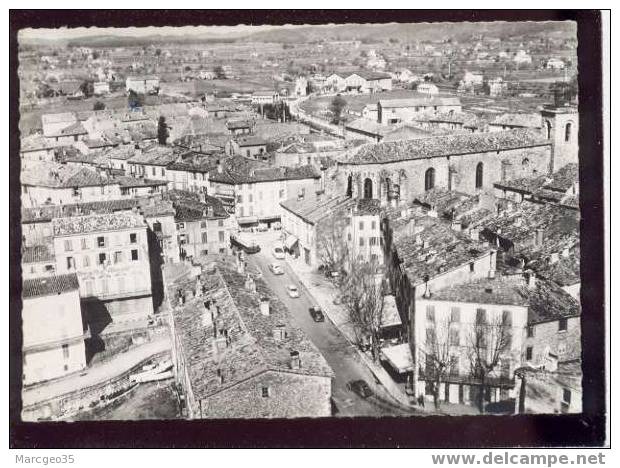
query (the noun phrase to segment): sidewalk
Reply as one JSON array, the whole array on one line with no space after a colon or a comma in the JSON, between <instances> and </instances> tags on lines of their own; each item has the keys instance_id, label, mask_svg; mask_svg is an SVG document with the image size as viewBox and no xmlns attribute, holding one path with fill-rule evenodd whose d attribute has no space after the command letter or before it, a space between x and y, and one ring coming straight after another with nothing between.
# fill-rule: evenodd
<instances>
[{"instance_id":1,"label":"sidewalk","mask_svg":"<svg viewBox=\"0 0 620 468\"><path fill-rule=\"evenodd\" d=\"M355 333L344 306L332 304L334 299L338 294L338 290L321 274L315 271L302 260L287 256L286 263L297 276L302 286L317 300L318 304L329 318L356 350L362 360L392 397L401 404L407 407L412 407L410 399L401 386L395 382L381 365L374 362L372 358L360 350L356 344Z\"/></svg>"},{"instance_id":2,"label":"sidewalk","mask_svg":"<svg viewBox=\"0 0 620 468\"><path fill-rule=\"evenodd\" d=\"M112 359L87 369L81 373L48 383L22 390L22 402L24 407L32 405L45 400L93 386L114 378L128 371L151 356L170 349L171 341L167 335L154 341L130 349L116 356Z\"/></svg>"}]
</instances>

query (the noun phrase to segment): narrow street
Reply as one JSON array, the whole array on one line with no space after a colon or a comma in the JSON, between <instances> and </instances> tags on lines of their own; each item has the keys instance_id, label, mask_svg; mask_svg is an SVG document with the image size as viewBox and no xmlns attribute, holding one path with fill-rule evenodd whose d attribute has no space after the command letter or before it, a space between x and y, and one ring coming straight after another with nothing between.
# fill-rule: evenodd
<instances>
[{"instance_id":1,"label":"narrow street","mask_svg":"<svg viewBox=\"0 0 620 468\"><path fill-rule=\"evenodd\" d=\"M403 408L376 381L374 376L361 360L357 352L330 320L327 316L324 322L314 322L308 309L316 303L313 297L303 288L294 272L284 260L276 260L271 253L271 247L276 235L272 233L255 234L256 241L262 246L259 253L246 256L251 269L260 269L264 279L291 312L294 322L319 349L335 373L333 385L334 416L364 416L401 415L414 414L411 410ZM347 382L359 379L365 380L374 392L374 396L364 399L346 388ZM286 286L292 283L299 288L300 298L292 298L287 295ZM268 269L269 263L279 263L282 267L285 274L276 276Z\"/></svg>"}]
</instances>

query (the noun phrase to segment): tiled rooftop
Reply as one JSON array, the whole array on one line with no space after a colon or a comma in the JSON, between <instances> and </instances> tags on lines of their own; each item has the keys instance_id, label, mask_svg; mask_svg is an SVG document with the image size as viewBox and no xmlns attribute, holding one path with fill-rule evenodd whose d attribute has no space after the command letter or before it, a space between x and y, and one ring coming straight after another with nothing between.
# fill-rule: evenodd
<instances>
[{"instance_id":1,"label":"tiled rooftop","mask_svg":"<svg viewBox=\"0 0 620 468\"><path fill-rule=\"evenodd\" d=\"M161 166L167 166L177 160L179 155L175 152L173 147L163 146L156 145L144 150L140 154L136 154L128 160L129 163L134 164L139 164Z\"/></svg>"},{"instance_id":2,"label":"tiled rooftop","mask_svg":"<svg viewBox=\"0 0 620 468\"><path fill-rule=\"evenodd\" d=\"M538 128L542 127L542 118L540 113L507 113L499 116L492 120L488 125L503 126L508 126L528 128Z\"/></svg>"},{"instance_id":3,"label":"tiled rooftop","mask_svg":"<svg viewBox=\"0 0 620 468\"><path fill-rule=\"evenodd\" d=\"M146 225L142 216L131 212L120 212L112 214L98 214L61 218L56 218L52 220L53 236L64 236L85 233L93 233L134 228L144 228Z\"/></svg>"},{"instance_id":4,"label":"tiled rooftop","mask_svg":"<svg viewBox=\"0 0 620 468\"><path fill-rule=\"evenodd\" d=\"M415 98L393 99L379 100L379 105L384 108L400 108L424 106L459 106L461 103L458 97L439 97L428 95L424 95Z\"/></svg>"},{"instance_id":5,"label":"tiled rooftop","mask_svg":"<svg viewBox=\"0 0 620 468\"><path fill-rule=\"evenodd\" d=\"M37 263L48 262L53 262L55 259L55 257L52 244L42 244L28 247L24 247L22 251L22 256L21 260L23 264Z\"/></svg>"},{"instance_id":6,"label":"tiled rooftop","mask_svg":"<svg viewBox=\"0 0 620 468\"><path fill-rule=\"evenodd\" d=\"M534 287L529 287L521 275L505 277L499 275L494 279L486 278L462 284L450 286L433 292L431 299L435 300L482 304L509 305L528 307L528 325L581 315L581 308L578 302L560 287L548 281L537 279Z\"/></svg>"},{"instance_id":7,"label":"tiled rooftop","mask_svg":"<svg viewBox=\"0 0 620 468\"><path fill-rule=\"evenodd\" d=\"M538 146L549 146L549 142L541 137L537 131L518 129L508 131L484 133L468 133L447 135L443 136L364 145L352 151L347 160L344 164L369 164L401 161L444 156L505 150Z\"/></svg>"},{"instance_id":8,"label":"tiled rooftop","mask_svg":"<svg viewBox=\"0 0 620 468\"><path fill-rule=\"evenodd\" d=\"M351 210L357 205L359 215L379 215L380 211L378 200L356 200L346 196L326 197L325 195L315 196L310 195L302 199L292 198L281 203L282 207L309 223L314 225L323 219L337 212Z\"/></svg>"},{"instance_id":9,"label":"tiled rooftop","mask_svg":"<svg viewBox=\"0 0 620 468\"><path fill-rule=\"evenodd\" d=\"M240 156L232 156L221 161L223 172L214 171L210 172L210 180L214 182L219 182L229 184L236 184L290 180L313 179L320 178L320 175L314 167L310 165L295 167L278 167L270 166L262 162L250 159Z\"/></svg>"},{"instance_id":10,"label":"tiled rooftop","mask_svg":"<svg viewBox=\"0 0 620 468\"><path fill-rule=\"evenodd\" d=\"M189 221L203 219L218 219L227 218L230 216L219 199L211 196L205 195L203 200L199 194L192 192L180 190L171 190L165 193L165 198L171 201L175 210L175 221ZM209 208L212 208L213 212L209 215Z\"/></svg>"},{"instance_id":11,"label":"tiled rooftop","mask_svg":"<svg viewBox=\"0 0 620 468\"><path fill-rule=\"evenodd\" d=\"M217 261L216 273L203 271L198 285L196 277L184 276L177 282L168 285L176 332L179 337L181 351L185 359L193 393L196 399L202 399L223 391L248 378L269 370L309 375L333 376L333 372L321 354L299 329L292 325L289 313L285 306L260 278L255 280L256 293L245 289L246 276L237 272L232 257L220 257ZM302 365L297 370L290 367L290 351L298 351ZM270 316L261 315L259 298L268 298L270 303ZM284 328L286 334L280 338L274 337L274 329ZM185 304L179 304L179 290L189 298ZM217 348L215 336L220 336L223 342L221 349ZM205 303L211 303L210 311L205 307ZM193 297L197 289L198 295Z\"/></svg>"},{"instance_id":12,"label":"tiled rooftop","mask_svg":"<svg viewBox=\"0 0 620 468\"><path fill-rule=\"evenodd\" d=\"M60 275L29 279L23 281L22 296L24 299L28 299L42 296L55 295L79 290L79 285L77 275L73 272L72 274Z\"/></svg>"},{"instance_id":13,"label":"tiled rooftop","mask_svg":"<svg viewBox=\"0 0 620 468\"><path fill-rule=\"evenodd\" d=\"M113 179L102 176L99 172L93 169L81 166L65 165L53 162L45 162L41 161L22 169L21 176L21 181L22 185L39 186L53 188L75 188L93 186L109 185L117 183Z\"/></svg>"}]
</instances>

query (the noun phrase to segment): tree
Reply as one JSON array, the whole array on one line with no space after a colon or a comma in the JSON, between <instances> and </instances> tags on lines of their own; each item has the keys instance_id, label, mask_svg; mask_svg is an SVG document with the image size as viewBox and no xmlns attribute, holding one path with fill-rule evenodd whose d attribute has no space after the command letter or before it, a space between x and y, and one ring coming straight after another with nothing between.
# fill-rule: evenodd
<instances>
[{"instance_id":1,"label":"tree","mask_svg":"<svg viewBox=\"0 0 620 468\"><path fill-rule=\"evenodd\" d=\"M431 384L431 391L436 409L440 408L439 394L441 382L445 382L445 378L449 370L452 363L452 357L451 350L454 343L454 332L458 333L458 329L455 326L452 317L436 321L434 315L431 324L426 331L426 341L421 348L421 353L425 359L425 380Z\"/></svg>"},{"instance_id":2,"label":"tree","mask_svg":"<svg viewBox=\"0 0 620 468\"><path fill-rule=\"evenodd\" d=\"M104 103L100 101L96 101L93 106L93 110L95 111L104 110L106 107Z\"/></svg>"},{"instance_id":3,"label":"tree","mask_svg":"<svg viewBox=\"0 0 620 468\"><path fill-rule=\"evenodd\" d=\"M91 97L94 93L94 82L91 80L86 80L81 83L79 88L83 95L87 98Z\"/></svg>"},{"instance_id":4,"label":"tree","mask_svg":"<svg viewBox=\"0 0 620 468\"><path fill-rule=\"evenodd\" d=\"M155 51L155 56L159 56L158 57L160 56L162 51L160 50L162 49L158 48Z\"/></svg>"},{"instance_id":5,"label":"tree","mask_svg":"<svg viewBox=\"0 0 620 468\"><path fill-rule=\"evenodd\" d=\"M167 124L164 116L160 116L158 122L157 134L158 142L161 145L165 146L169 135L169 128Z\"/></svg>"},{"instance_id":6,"label":"tree","mask_svg":"<svg viewBox=\"0 0 620 468\"><path fill-rule=\"evenodd\" d=\"M144 98L143 96L137 93L132 89L130 89L128 93L128 107L132 110L139 108L143 106Z\"/></svg>"},{"instance_id":7,"label":"tree","mask_svg":"<svg viewBox=\"0 0 620 468\"><path fill-rule=\"evenodd\" d=\"M215 66L213 70L215 74L217 79L225 79L226 77L225 71L221 65Z\"/></svg>"},{"instance_id":8,"label":"tree","mask_svg":"<svg viewBox=\"0 0 620 468\"><path fill-rule=\"evenodd\" d=\"M332 114L332 123L339 124L341 119L342 112L347 104L346 100L340 96L336 96L331 102L330 107Z\"/></svg>"},{"instance_id":9,"label":"tree","mask_svg":"<svg viewBox=\"0 0 620 468\"><path fill-rule=\"evenodd\" d=\"M475 382L479 383L479 389L477 397L477 402L480 413L484 413L485 409L484 405L485 397L488 391L489 378L503 360L509 357L509 352L512 340L510 319L508 312L503 312L502 316L496 316L489 322L485 319L486 311L478 309L476 320L472 326L469 338L468 356L470 367L470 375Z\"/></svg>"},{"instance_id":10,"label":"tree","mask_svg":"<svg viewBox=\"0 0 620 468\"><path fill-rule=\"evenodd\" d=\"M385 288L382 276L376 262L366 262L356 258L349 262L349 270L340 284L340 290L343 304L348 313L355 332L357 344L362 347L369 343L373 359L377 362L380 352L380 334L383 321L384 295Z\"/></svg>"},{"instance_id":11,"label":"tree","mask_svg":"<svg viewBox=\"0 0 620 468\"><path fill-rule=\"evenodd\" d=\"M333 214L321 221L317 227L317 250L321 264L330 271L342 271L349 257L349 246L344 236L344 233L348 224L348 218L339 214Z\"/></svg>"}]
</instances>

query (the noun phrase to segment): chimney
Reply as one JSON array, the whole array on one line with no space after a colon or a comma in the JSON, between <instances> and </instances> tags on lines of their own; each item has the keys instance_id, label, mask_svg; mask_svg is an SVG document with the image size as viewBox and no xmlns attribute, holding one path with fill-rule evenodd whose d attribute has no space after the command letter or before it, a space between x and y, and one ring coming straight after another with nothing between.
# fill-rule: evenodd
<instances>
[{"instance_id":1,"label":"chimney","mask_svg":"<svg viewBox=\"0 0 620 468\"><path fill-rule=\"evenodd\" d=\"M269 316L270 314L270 302L269 298L263 296L260 300L260 311L263 316Z\"/></svg>"},{"instance_id":2,"label":"chimney","mask_svg":"<svg viewBox=\"0 0 620 468\"><path fill-rule=\"evenodd\" d=\"M534 272L530 270L525 273L526 282L529 289L535 289L536 285L536 277Z\"/></svg>"},{"instance_id":3,"label":"chimney","mask_svg":"<svg viewBox=\"0 0 620 468\"><path fill-rule=\"evenodd\" d=\"M298 351L291 351L290 354L290 365L291 369L298 369L301 367L301 363L300 356Z\"/></svg>"},{"instance_id":4,"label":"chimney","mask_svg":"<svg viewBox=\"0 0 620 468\"><path fill-rule=\"evenodd\" d=\"M538 228L536 229L535 238L535 245L538 246L542 246L544 241L544 229L542 228Z\"/></svg>"},{"instance_id":5,"label":"chimney","mask_svg":"<svg viewBox=\"0 0 620 468\"><path fill-rule=\"evenodd\" d=\"M460 232L462 229L462 224L461 220L453 220L451 224L451 227L453 231Z\"/></svg>"},{"instance_id":6,"label":"chimney","mask_svg":"<svg viewBox=\"0 0 620 468\"><path fill-rule=\"evenodd\" d=\"M474 241L479 241L479 229L477 228L473 228L471 229L470 230L470 238Z\"/></svg>"}]
</instances>

